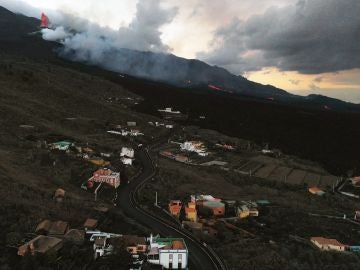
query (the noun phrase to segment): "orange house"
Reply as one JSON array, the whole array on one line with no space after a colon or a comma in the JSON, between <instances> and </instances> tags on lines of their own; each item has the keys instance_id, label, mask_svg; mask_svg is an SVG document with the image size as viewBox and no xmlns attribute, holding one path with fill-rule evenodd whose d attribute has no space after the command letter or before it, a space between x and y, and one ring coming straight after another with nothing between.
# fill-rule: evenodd
<instances>
[{"instance_id":1,"label":"orange house","mask_svg":"<svg viewBox=\"0 0 360 270\"><path fill-rule=\"evenodd\" d=\"M197 222L197 215L196 204L194 202L190 202L189 204L188 202L188 207L185 208L186 218L188 220L193 222Z\"/></svg>"},{"instance_id":2,"label":"orange house","mask_svg":"<svg viewBox=\"0 0 360 270\"><path fill-rule=\"evenodd\" d=\"M179 200L171 200L169 204L169 211L171 214L171 215L179 217L182 207L182 202Z\"/></svg>"}]
</instances>

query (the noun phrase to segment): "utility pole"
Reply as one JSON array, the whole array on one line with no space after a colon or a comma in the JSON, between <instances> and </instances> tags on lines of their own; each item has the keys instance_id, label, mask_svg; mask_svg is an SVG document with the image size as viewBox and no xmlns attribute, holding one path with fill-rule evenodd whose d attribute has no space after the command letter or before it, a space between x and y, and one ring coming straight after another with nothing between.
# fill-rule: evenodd
<instances>
[{"instance_id":1,"label":"utility pole","mask_svg":"<svg viewBox=\"0 0 360 270\"><path fill-rule=\"evenodd\" d=\"M155 196L155 204L154 204L157 208L158 206L158 194L156 191Z\"/></svg>"}]
</instances>

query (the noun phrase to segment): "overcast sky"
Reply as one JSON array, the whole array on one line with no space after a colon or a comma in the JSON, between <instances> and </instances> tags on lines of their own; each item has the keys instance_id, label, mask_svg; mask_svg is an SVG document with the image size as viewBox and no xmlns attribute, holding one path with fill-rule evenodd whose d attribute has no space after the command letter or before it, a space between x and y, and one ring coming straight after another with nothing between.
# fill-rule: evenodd
<instances>
[{"instance_id":1,"label":"overcast sky","mask_svg":"<svg viewBox=\"0 0 360 270\"><path fill-rule=\"evenodd\" d=\"M91 21L102 26L107 26L117 31L119 41L123 38L124 47L135 42L139 49L146 49L170 52L176 55L188 58L197 58L211 64L225 67L235 74L241 74L252 80L266 84L271 84L295 93L318 93L360 103L360 0L181 0L65 0L24 0L27 4L44 11L59 10ZM0 0L0 4L35 17L39 11L26 8L16 0Z\"/></svg>"}]
</instances>

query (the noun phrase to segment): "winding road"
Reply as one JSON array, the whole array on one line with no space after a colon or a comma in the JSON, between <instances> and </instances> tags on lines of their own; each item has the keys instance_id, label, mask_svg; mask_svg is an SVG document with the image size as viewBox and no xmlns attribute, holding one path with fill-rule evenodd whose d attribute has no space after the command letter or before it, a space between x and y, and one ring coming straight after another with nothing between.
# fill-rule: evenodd
<instances>
[{"instance_id":1,"label":"winding road","mask_svg":"<svg viewBox=\"0 0 360 270\"><path fill-rule=\"evenodd\" d=\"M139 176L134 179L131 183L120 188L118 192L117 206L123 211L125 215L135 220L155 232L159 232L163 237L179 237L184 239L187 245L189 252L189 268L199 270L219 270L226 269L222 262L216 254L195 239L188 233L177 226L146 211L138 204L135 196L140 186L155 175L156 170L155 165L147 149L139 149L137 152L137 159L141 162L143 169Z\"/></svg>"}]
</instances>

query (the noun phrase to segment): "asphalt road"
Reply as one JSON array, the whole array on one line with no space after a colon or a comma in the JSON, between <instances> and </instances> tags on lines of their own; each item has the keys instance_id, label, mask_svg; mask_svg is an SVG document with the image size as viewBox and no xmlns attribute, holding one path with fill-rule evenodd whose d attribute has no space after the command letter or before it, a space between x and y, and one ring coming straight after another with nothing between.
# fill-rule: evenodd
<instances>
[{"instance_id":1,"label":"asphalt road","mask_svg":"<svg viewBox=\"0 0 360 270\"><path fill-rule=\"evenodd\" d=\"M216 255L211 254L211 252L200 244L192 239L191 237L174 226L168 224L162 220L146 212L137 206L136 200L134 194L139 186L145 181L152 177L155 171L154 166L150 157L144 149L137 151L137 159L142 163L143 167L142 173L129 184L122 186L118 191L117 206L122 209L125 215L135 220L155 232L159 232L162 237L179 237L184 239L187 245L189 252L189 269L204 270L223 269L217 260Z\"/></svg>"}]
</instances>

